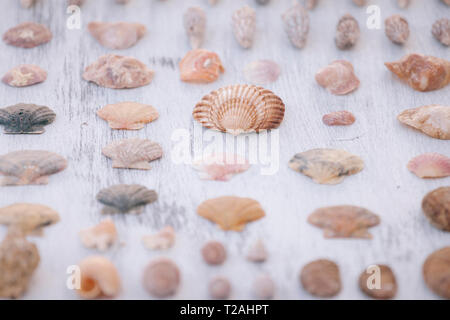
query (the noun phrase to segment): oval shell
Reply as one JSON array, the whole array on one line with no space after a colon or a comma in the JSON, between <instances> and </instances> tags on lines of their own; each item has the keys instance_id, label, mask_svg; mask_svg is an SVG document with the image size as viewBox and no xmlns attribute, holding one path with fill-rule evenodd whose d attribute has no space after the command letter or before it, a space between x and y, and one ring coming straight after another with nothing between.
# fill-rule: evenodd
<instances>
[{"instance_id":1,"label":"oval shell","mask_svg":"<svg viewBox=\"0 0 450 320\"><path fill-rule=\"evenodd\" d=\"M428 219L432 225L439 229L446 231L450 231L450 187L441 187L430 192L423 198L422 203L422 208L425 215Z\"/></svg>"},{"instance_id":2,"label":"oval shell","mask_svg":"<svg viewBox=\"0 0 450 320\"><path fill-rule=\"evenodd\" d=\"M225 299L229 298L231 291L231 285L228 279L223 277L216 277L210 281L208 289L210 294L211 298L216 299Z\"/></svg>"},{"instance_id":3,"label":"oval shell","mask_svg":"<svg viewBox=\"0 0 450 320\"><path fill-rule=\"evenodd\" d=\"M164 298L175 294L180 284L180 272L178 267L172 260L165 258L159 258L154 260L148 265L144 271L143 282L146 289L150 294L159 298Z\"/></svg>"},{"instance_id":4,"label":"oval shell","mask_svg":"<svg viewBox=\"0 0 450 320\"><path fill-rule=\"evenodd\" d=\"M50 30L44 25L32 22L24 22L10 29L4 33L3 37L3 41L8 44L14 46L24 48L33 48L40 45L44 44L48 42L52 39L52 34Z\"/></svg>"},{"instance_id":5,"label":"oval shell","mask_svg":"<svg viewBox=\"0 0 450 320\"><path fill-rule=\"evenodd\" d=\"M368 268L362 272L359 278L359 284L360 288L364 293L370 297L377 299L390 299L394 298L397 292L397 285L396 278L392 270L389 266L385 265L373 265ZM378 283L372 279L377 276L381 277L380 278ZM373 272L372 269L377 267L378 271ZM379 273L374 273L379 271ZM379 284L379 287L376 285Z\"/></svg>"},{"instance_id":6,"label":"oval shell","mask_svg":"<svg viewBox=\"0 0 450 320\"><path fill-rule=\"evenodd\" d=\"M360 36L360 30L359 25L357 21L353 16L349 14L345 14L339 21L337 27L335 41L337 47L342 50L348 49L354 46L358 40Z\"/></svg>"},{"instance_id":7,"label":"oval shell","mask_svg":"<svg viewBox=\"0 0 450 320\"><path fill-rule=\"evenodd\" d=\"M216 53L203 49L196 49L189 51L179 63L180 71L180 79L185 82L200 83L210 83L216 81L221 73L225 70L219 57Z\"/></svg>"},{"instance_id":8,"label":"oval shell","mask_svg":"<svg viewBox=\"0 0 450 320\"><path fill-rule=\"evenodd\" d=\"M334 112L324 115L322 119L324 124L328 125L329 126L344 126L353 124L356 120L354 116L351 112L347 111L343 110L345 111L338 111Z\"/></svg>"},{"instance_id":9,"label":"oval shell","mask_svg":"<svg viewBox=\"0 0 450 320\"><path fill-rule=\"evenodd\" d=\"M426 153L413 158L410 160L407 166L409 170L417 176L421 178L437 178L450 176L450 158L441 154L437 153Z\"/></svg>"},{"instance_id":10,"label":"oval shell","mask_svg":"<svg viewBox=\"0 0 450 320\"><path fill-rule=\"evenodd\" d=\"M113 129L134 130L138 130L143 128L145 124L149 123L155 120L159 117L158 111L153 107L149 105L133 102L120 102L122 103L110 104L105 106L97 112L97 115L108 122L109 126Z\"/></svg>"},{"instance_id":11,"label":"oval shell","mask_svg":"<svg viewBox=\"0 0 450 320\"><path fill-rule=\"evenodd\" d=\"M116 228L114 222L110 219L105 219L98 224L94 226L80 231L79 236L83 245L87 248L92 248L97 249L101 251L105 251L109 249L113 244L117 242L118 237Z\"/></svg>"},{"instance_id":12,"label":"oval shell","mask_svg":"<svg viewBox=\"0 0 450 320\"><path fill-rule=\"evenodd\" d=\"M290 41L294 47L301 49L305 47L309 31L309 16L307 10L297 2L282 15L284 29Z\"/></svg>"},{"instance_id":13,"label":"oval shell","mask_svg":"<svg viewBox=\"0 0 450 320\"><path fill-rule=\"evenodd\" d=\"M0 109L0 125L4 125L4 130L6 134L39 134L45 132L44 126L51 124L57 115L48 107L31 104L20 103L15 105Z\"/></svg>"},{"instance_id":14,"label":"oval shell","mask_svg":"<svg viewBox=\"0 0 450 320\"><path fill-rule=\"evenodd\" d=\"M432 29L432 33L434 37L444 45L446 46L450 46L450 19L446 18L443 18L438 20L433 24Z\"/></svg>"},{"instance_id":15,"label":"oval shell","mask_svg":"<svg viewBox=\"0 0 450 320\"><path fill-rule=\"evenodd\" d=\"M265 84L271 83L277 80L281 72L280 68L278 64L270 60L258 60L248 64L244 69L244 75L246 80L251 83L260 85Z\"/></svg>"},{"instance_id":16,"label":"oval shell","mask_svg":"<svg viewBox=\"0 0 450 320\"><path fill-rule=\"evenodd\" d=\"M256 13L254 9L248 6L244 6L233 13L232 20L232 26L234 35L237 41L242 47L246 49L250 48L253 44L256 28Z\"/></svg>"},{"instance_id":17,"label":"oval shell","mask_svg":"<svg viewBox=\"0 0 450 320\"><path fill-rule=\"evenodd\" d=\"M138 23L118 22L113 23L107 22L92 22L88 24L88 29L92 36L103 46L110 49L126 49L135 45L146 33L146 27L142 24Z\"/></svg>"},{"instance_id":18,"label":"oval shell","mask_svg":"<svg viewBox=\"0 0 450 320\"><path fill-rule=\"evenodd\" d=\"M316 73L315 78L318 84L326 89L333 94L338 95L345 95L351 93L359 87L360 82L356 75L355 75L353 66L350 62L343 60L338 60L333 62L327 66L321 69Z\"/></svg>"},{"instance_id":19,"label":"oval shell","mask_svg":"<svg viewBox=\"0 0 450 320\"><path fill-rule=\"evenodd\" d=\"M226 181L230 180L234 175L241 173L249 169L250 165L248 162L248 160L237 155L231 154L213 154L202 158L204 159L195 160L193 164L194 169L198 170L200 178L205 180Z\"/></svg>"},{"instance_id":20,"label":"oval shell","mask_svg":"<svg viewBox=\"0 0 450 320\"><path fill-rule=\"evenodd\" d=\"M423 268L423 276L426 283L431 290L438 295L446 299L450 299L450 246L448 246L436 251L429 255L424 263Z\"/></svg>"},{"instance_id":21,"label":"oval shell","mask_svg":"<svg viewBox=\"0 0 450 320\"><path fill-rule=\"evenodd\" d=\"M275 292L275 284L273 280L270 276L265 274L261 274L256 277L252 285L253 292L256 298L259 299L264 300L273 299Z\"/></svg>"},{"instance_id":22,"label":"oval shell","mask_svg":"<svg viewBox=\"0 0 450 320\"><path fill-rule=\"evenodd\" d=\"M203 258L206 263L210 265L219 265L223 264L226 259L227 255L226 250L222 243L221 243L217 241L210 241L204 245L201 251L202 255Z\"/></svg>"},{"instance_id":23,"label":"oval shell","mask_svg":"<svg viewBox=\"0 0 450 320\"><path fill-rule=\"evenodd\" d=\"M29 86L40 83L45 81L47 77L47 72L38 66L30 64L23 64L17 66L10 70L3 76L2 80L4 83L14 87L24 87Z\"/></svg>"},{"instance_id":24,"label":"oval shell","mask_svg":"<svg viewBox=\"0 0 450 320\"><path fill-rule=\"evenodd\" d=\"M323 297L331 297L337 295L341 289L341 282L339 268L337 264L332 261L324 259L319 259L309 263L302 268L300 275L300 280L304 289L314 296Z\"/></svg>"},{"instance_id":25,"label":"oval shell","mask_svg":"<svg viewBox=\"0 0 450 320\"><path fill-rule=\"evenodd\" d=\"M429 136L437 139L450 140L450 106L436 105L430 105L406 110L399 114L397 118L402 123L421 131Z\"/></svg>"},{"instance_id":26,"label":"oval shell","mask_svg":"<svg viewBox=\"0 0 450 320\"><path fill-rule=\"evenodd\" d=\"M284 117L285 106L282 100L271 91L263 88L251 85L231 85L214 91L203 97L201 101L196 105L193 111L193 117L205 127L224 132L235 134L273 129L278 128Z\"/></svg>"},{"instance_id":27,"label":"oval shell","mask_svg":"<svg viewBox=\"0 0 450 320\"><path fill-rule=\"evenodd\" d=\"M147 235L142 238L143 245L148 249L153 250L166 250L170 248L174 245L176 235L174 229L170 226L166 226L155 234Z\"/></svg>"},{"instance_id":28,"label":"oval shell","mask_svg":"<svg viewBox=\"0 0 450 320\"><path fill-rule=\"evenodd\" d=\"M199 7L191 7L186 10L183 16L183 22L185 30L190 42L190 44L193 49L197 49L201 47L204 41L205 36L206 26L207 19L204 10Z\"/></svg>"}]
</instances>

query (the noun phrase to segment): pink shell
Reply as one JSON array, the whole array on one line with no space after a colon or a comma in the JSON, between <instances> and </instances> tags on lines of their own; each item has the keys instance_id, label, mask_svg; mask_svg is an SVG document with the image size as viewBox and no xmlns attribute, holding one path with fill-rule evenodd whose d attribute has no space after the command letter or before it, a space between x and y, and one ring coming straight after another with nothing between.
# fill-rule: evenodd
<instances>
[{"instance_id":1,"label":"pink shell","mask_svg":"<svg viewBox=\"0 0 450 320\"><path fill-rule=\"evenodd\" d=\"M444 155L437 153L425 153L410 160L407 166L408 169L417 176L421 178L437 178L450 176L450 158Z\"/></svg>"},{"instance_id":2,"label":"pink shell","mask_svg":"<svg viewBox=\"0 0 450 320\"><path fill-rule=\"evenodd\" d=\"M216 155L212 154L202 159L195 161L193 165L194 169L198 170L200 179L207 180L223 181L227 181L231 179L234 175L241 173L249 169L250 166L247 160L243 158L233 154L220 154Z\"/></svg>"},{"instance_id":3,"label":"pink shell","mask_svg":"<svg viewBox=\"0 0 450 320\"><path fill-rule=\"evenodd\" d=\"M359 87L360 82L354 73L354 69L351 63L347 61L343 60L338 60L333 62L327 66L319 70L316 74L315 78L318 84L323 87L327 89L333 94L338 95L344 95L349 93L355 90Z\"/></svg>"},{"instance_id":4,"label":"pink shell","mask_svg":"<svg viewBox=\"0 0 450 320\"><path fill-rule=\"evenodd\" d=\"M38 66L30 64L23 64L15 67L10 70L6 73L2 79L3 82L11 86L16 87L23 87L32 85L40 83L46 80L47 76L47 72Z\"/></svg>"},{"instance_id":5,"label":"pink shell","mask_svg":"<svg viewBox=\"0 0 450 320\"><path fill-rule=\"evenodd\" d=\"M271 83L277 80L280 74L280 68L278 64L270 60L260 60L249 63L244 69L244 76L247 81L254 84L260 84L260 85L264 84Z\"/></svg>"},{"instance_id":6,"label":"pink shell","mask_svg":"<svg viewBox=\"0 0 450 320\"><path fill-rule=\"evenodd\" d=\"M355 122L355 118L353 114L351 112L347 111L336 111L338 112L334 112L327 114L325 114L322 119L324 124L328 125L329 126L346 125L350 125L354 123Z\"/></svg>"}]
</instances>

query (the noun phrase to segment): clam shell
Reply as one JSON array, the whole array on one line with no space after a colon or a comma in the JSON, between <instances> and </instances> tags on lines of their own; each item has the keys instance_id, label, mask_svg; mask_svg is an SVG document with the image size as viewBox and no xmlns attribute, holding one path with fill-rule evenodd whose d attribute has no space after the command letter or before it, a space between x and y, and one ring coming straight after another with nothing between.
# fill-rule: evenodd
<instances>
[{"instance_id":1,"label":"clam shell","mask_svg":"<svg viewBox=\"0 0 450 320\"><path fill-rule=\"evenodd\" d=\"M51 124L57 115L48 107L31 104L20 103L15 105L0 109L0 125L4 125L4 132L8 134L39 134L45 132L44 126Z\"/></svg>"},{"instance_id":2,"label":"clam shell","mask_svg":"<svg viewBox=\"0 0 450 320\"><path fill-rule=\"evenodd\" d=\"M354 116L351 112L347 111L343 110L345 111L338 111L334 112L324 115L322 119L324 124L328 125L329 126L344 126L353 124L356 120Z\"/></svg>"},{"instance_id":3,"label":"clam shell","mask_svg":"<svg viewBox=\"0 0 450 320\"><path fill-rule=\"evenodd\" d=\"M10 70L6 73L2 79L4 83L14 87L22 87L29 86L40 83L45 81L47 77L47 72L38 66L29 64L23 64L15 67Z\"/></svg>"},{"instance_id":4,"label":"clam shell","mask_svg":"<svg viewBox=\"0 0 450 320\"><path fill-rule=\"evenodd\" d=\"M180 79L185 82L200 83L210 83L216 81L221 73L225 70L219 57L216 53L203 49L195 49L188 52L183 59L179 62L180 72Z\"/></svg>"},{"instance_id":5,"label":"clam shell","mask_svg":"<svg viewBox=\"0 0 450 320\"><path fill-rule=\"evenodd\" d=\"M150 263L146 268L144 272L143 280L144 286L151 295L161 298L167 297L175 294L178 289L181 280L180 271L178 267L172 260L165 258L157 258Z\"/></svg>"},{"instance_id":6,"label":"clam shell","mask_svg":"<svg viewBox=\"0 0 450 320\"><path fill-rule=\"evenodd\" d=\"M248 6L244 6L233 13L232 18L232 26L234 35L236 39L240 46L246 49L250 48L253 44L256 28L256 13L254 9Z\"/></svg>"},{"instance_id":7,"label":"clam shell","mask_svg":"<svg viewBox=\"0 0 450 320\"><path fill-rule=\"evenodd\" d=\"M244 69L244 75L246 80L251 83L260 85L265 84L271 83L277 80L281 72L280 68L278 64L270 60L259 60L249 63Z\"/></svg>"},{"instance_id":8,"label":"clam shell","mask_svg":"<svg viewBox=\"0 0 450 320\"><path fill-rule=\"evenodd\" d=\"M233 154L220 154L216 155L214 154L208 156L203 159L195 160L193 165L194 169L198 170L200 178L205 180L226 181L230 180L234 175L241 173L249 169L250 166L247 159L238 156Z\"/></svg>"},{"instance_id":9,"label":"clam shell","mask_svg":"<svg viewBox=\"0 0 450 320\"><path fill-rule=\"evenodd\" d=\"M437 178L450 176L450 158L444 155L437 153L426 153L413 158L410 160L407 166L409 170L417 176L421 178Z\"/></svg>"},{"instance_id":10,"label":"clam shell","mask_svg":"<svg viewBox=\"0 0 450 320\"><path fill-rule=\"evenodd\" d=\"M300 275L300 281L304 289L314 296L323 297L331 297L337 295L341 290L341 279L338 265L332 261L325 259L319 259L309 263L302 268Z\"/></svg>"},{"instance_id":11,"label":"clam shell","mask_svg":"<svg viewBox=\"0 0 450 320\"><path fill-rule=\"evenodd\" d=\"M82 243L86 248L92 248L97 249L101 251L105 251L111 247L118 239L117 231L114 222L109 218L102 221L98 224L94 226L80 231L79 236Z\"/></svg>"},{"instance_id":12,"label":"clam shell","mask_svg":"<svg viewBox=\"0 0 450 320\"><path fill-rule=\"evenodd\" d=\"M103 46L110 49L126 49L135 45L146 33L146 27L142 24L138 23L118 22L113 23L107 22L92 22L88 24L88 29L92 36Z\"/></svg>"},{"instance_id":13,"label":"clam shell","mask_svg":"<svg viewBox=\"0 0 450 320\"><path fill-rule=\"evenodd\" d=\"M222 197L206 200L197 208L197 213L201 216L217 224L221 229L225 230L242 231L247 223L263 218L265 216L265 212L257 201L249 198L243 198L231 196Z\"/></svg>"},{"instance_id":14,"label":"clam shell","mask_svg":"<svg viewBox=\"0 0 450 320\"><path fill-rule=\"evenodd\" d=\"M358 88L360 83L359 79L355 75L353 66L350 62L343 60L338 60L333 62L329 65L321 69L316 73L315 78L318 84L326 89L333 94L338 95L344 95L348 94L352 92Z\"/></svg>"},{"instance_id":15,"label":"clam shell","mask_svg":"<svg viewBox=\"0 0 450 320\"><path fill-rule=\"evenodd\" d=\"M105 106L97 112L97 115L108 122L109 126L113 129L136 130L142 129L146 123L149 123L155 120L159 117L158 111L153 107L149 105L133 102L120 102L122 103L110 104Z\"/></svg>"},{"instance_id":16,"label":"clam shell","mask_svg":"<svg viewBox=\"0 0 450 320\"><path fill-rule=\"evenodd\" d=\"M271 91L263 88L251 85L231 85L214 91L203 97L201 101L196 105L193 111L193 117L205 127L224 132L235 134L273 129L278 128L284 117L285 106L282 100Z\"/></svg>"},{"instance_id":17,"label":"clam shell","mask_svg":"<svg viewBox=\"0 0 450 320\"><path fill-rule=\"evenodd\" d=\"M191 7L186 10L183 16L183 24L190 42L190 44L193 49L197 49L201 47L204 41L206 26L207 19L204 10L199 7Z\"/></svg>"},{"instance_id":18,"label":"clam shell","mask_svg":"<svg viewBox=\"0 0 450 320\"><path fill-rule=\"evenodd\" d=\"M211 298L216 299L221 299L221 300L230 298L229 297L231 292L231 286L230 282L227 278L221 277L214 277L210 282L208 287Z\"/></svg>"},{"instance_id":19,"label":"clam shell","mask_svg":"<svg viewBox=\"0 0 450 320\"><path fill-rule=\"evenodd\" d=\"M151 250L166 250L170 248L174 245L176 235L174 230L171 226L167 226L159 231L157 234L147 235L142 238L143 245L147 248Z\"/></svg>"},{"instance_id":20,"label":"clam shell","mask_svg":"<svg viewBox=\"0 0 450 320\"><path fill-rule=\"evenodd\" d=\"M398 288L396 278L392 270L389 266L385 265L375 265L379 268L380 282L380 288L372 287L371 277L374 273L367 272L367 269L362 272L359 279L359 284L360 288L364 293L370 297L377 299L391 299L395 297Z\"/></svg>"},{"instance_id":21,"label":"clam shell","mask_svg":"<svg viewBox=\"0 0 450 320\"><path fill-rule=\"evenodd\" d=\"M52 34L50 30L44 25L32 22L24 22L6 31L3 36L3 41L8 44L14 46L24 48L33 48L40 45L44 44L48 42L52 39Z\"/></svg>"},{"instance_id":22,"label":"clam shell","mask_svg":"<svg viewBox=\"0 0 450 320\"><path fill-rule=\"evenodd\" d=\"M355 174L364 169L364 163L361 158L346 151L334 149L313 149L295 155L289 162L289 167L294 170L299 172L313 179L314 182L321 184L337 184L342 182L345 178L347 176Z\"/></svg>"},{"instance_id":23,"label":"clam shell","mask_svg":"<svg viewBox=\"0 0 450 320\"><path fill-rule=\"evenodd\" d=\"M434 105L429 105L411 109L407 109L398 115L398 120L402 123L421 131L431 137L446 140L450 140L450 106Z\"/></svg>"},{"instance_id":24,"label":"clam shell","mask_svg":"<svg viewBox=\"0 0 450 320\"><path fill-rule=\"evenodd\" d=\"M448 246L434 252L428 256L423 265L423 275L425 282L430 289L436 294L446 299L450 299L450 246ZM450 0L449 3L450 6Z\"/></svg>"},{"instance_id":25,"label":"clam shell","mask_svg":"<svg viewBox=\"0 0 450 320\"><path fill-rule=\"evenodd\" d=\"M423 198L422 203L422 208L425 215L432 225L438 229L450 232L450 187L440 187L430 192Z\"/></svg>"},{"instance_id":26,"label":"clam shell","mask_svg":"<svg viewBox=\"0 0 450 320\"><path fill-rule=\"evenodd\" d=\"M102 214L127 213L138 214L143 212L144 206L157 200L157 194L154 190L150 190L143 186L135 184L131 185L123 184L119 184L101 190L96 197L99 202L106 206L102 209Z\"/></svg>"},{"instance_id":27,"label":"clam shell","mask_svg":"<svg viewBox=\"0 0 450 320\"><path fill-rule=\"evenodd\" d=\"M63 170L67 167L67 162L65 158L53 152L37 150L23 150L21 151L16 151L0 156L0 174L4 176L0 180L0 185L29 185L34 184L39 185L48 183L48 176L59 172Z\"/></svg>"},{"instance_id":28,"label":"clam shell","mask_svg":"<svg viewBox=\"0 0 450 320\"><path fill-rule=\"evenodd\" d=\"M133 169L150 170L151 167L148 162L161 158L163 153L161 146L157 143L146 139L132 138L130 139L125 139L113 142L102 149L102 153L113 160L112 168L124 168Z\"/></svg>"}]
</instances>

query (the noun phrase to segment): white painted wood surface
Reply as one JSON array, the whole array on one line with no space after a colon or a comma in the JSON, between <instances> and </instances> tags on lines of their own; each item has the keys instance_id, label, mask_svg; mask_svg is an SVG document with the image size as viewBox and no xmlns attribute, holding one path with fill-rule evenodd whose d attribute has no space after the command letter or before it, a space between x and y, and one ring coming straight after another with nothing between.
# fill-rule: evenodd
<instances>
[{"instance_id":1,"label":"white painted wood surface","mask_svg":"<svg viewBox=\"0 0 450 320\"><path fill-rule=\"evenodd\" d=\"M87 0L82 9L82 30L67 30L66 25L65 1L42 0L31 10L20 9L17 1L0 1L0 32L24 21L34 21L47 24L55 35L51 43L32 49L22 49L0 44L0 74L21 63L35 63L49 71L46 83L26 88L16 88L0 85L1 106L24 102L48 105L57 113L56 121L41 135L0 135L1 153L24 149L44 149L56 152L68 158L69 169L51 177L47 186L2 187L0 191L0 206L20 201L46 204L57 210L62 218L60 223L47 229L44 238L32 238L40 249L41 261L24 299L77 299L77 295L66 287L66 268L83 258L97 252L83 248L77 234L80 229L93 225L101 220L101 205L94 199L99 189L118 183L138 183L157 190L160 196L157 204L149 205L141 216L114 216L123 245L104 254L117 265L124 285L119 299L150 299L141 284L142 271L150 260L159 256L172 257L182 269L182 285L175 299L207 299L207 280L216 275L229 276L233 286L232 298L241 299L252 298L251 283L258 272L267 272L276 280L278 299L312 299L299 285L299 271L303 265L314 259L325 257L337 261L341 270L343 289L336 299L365 299L357 284L358 275L368 264L388 263L397 275L400 299L437 299L424 284L421 273L422 264L428 254L450 243L450 234L434 229L423 216L420 205L423 196L432 189L449 184L450 179L422 180L409 173L405 166L410 158L424 152L439 152L450 155L449 143L431 138L399 124L395 116L404 109L435 103L450 104L450 88L428 93L415 92L389 73L382 62L396 60L405 54L415 52L450 58L449 49L439 44L431 35L431 25L438 18L450 16L450 9L437 0L414 0L407 10L398 9L393 0L370 1L381 6L382 21L391 14L400 13L408 19L411 29L410 39L404 47L393 45L384 35L384 30L370 30L365 27L365 8L356 7L348 0L322 0L310 14L311 26L307 47L301 51L292 47L283 31L280 17L292 1L274 0L266 7L257 6L253 0L221 0L217 6L211 8L205 0L134 0L127 6L115 5L113 1ZM195 103L210 90L229 84L244 83L242 68L255 59L271 59L281 64L282 74L278 81L268 86L286 102L286 117L280 128L279 172L271 176L261 175L258 165L228 182L200 181L191 166L174 164L169 153L174 146L170 138L175 129L185 128L193 133L198 126L190 116ZM102 88L81 79L82 70L101 55L111 51L100 46L86 31L86 24L93 20L142 22L148 27L148 34L134 47L116 53L137 57L156 71L154 81L146 87L129 90L115 90ZM180 83L177 62L189 48L182 24L182 12L191 5L200 5L207 11L209 20L205 48L217 51L227 70L216 83L206 85ZM319 185L286 167L294 153L317 147L341 148L361 156L367 165L362 172L335 186ZM315 208L337 204L352 204L366 207L380 215L382 223L371 230L374 240L325 240L321 230L308 224L305 219ZM220 231L215 225L197 216L196 208L203 200L223 195L248 196L260 201L267 214L265 218L249 225L242 233ZM101 148L113 140L128 137L146 137L161 143L165 151L163 159L152 163L152 171L122 170L112 169L110 160L101 155ZM127 100L152 104L160 111L160 118L139 131L114 131L94 113L103 105ZM332 96L314 82L314 74L321 67L336 59L347 59L353 63L362 86L355 93L342 97ZM257 34L253 48L247 51L239 47L230 30L231 12L244 4L250 4L257 9ZM356 47L348 51L337 51L333 40L337 19L346 12L353 14L361 25L361 38ZM177 230L176 246L167 252L152 252L145 249L140 240L143 235L155 232L169 223ZM209 267L200 257L200 247L211 238L223 241L230 256L222 267ZM358 119L353 126L341 128L326 127L321 120L322 114L343 109L351 110ZM245 261L246 247L259 237L263 238L270 251L270 260L260 266Z\"/></svg>"}]
</instances>

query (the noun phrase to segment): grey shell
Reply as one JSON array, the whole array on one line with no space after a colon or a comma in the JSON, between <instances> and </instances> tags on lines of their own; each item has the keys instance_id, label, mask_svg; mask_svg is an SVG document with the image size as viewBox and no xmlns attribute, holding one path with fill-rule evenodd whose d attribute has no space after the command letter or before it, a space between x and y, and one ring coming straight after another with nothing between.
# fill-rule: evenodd
<instances>
[{"instance_id":1,"label":"grey shell","mask_svg":"<svg viewBox=\"0 0 450 320\"><path fill-rule=\"evenodd\" d=\"M54 121L56 114L49 107L32 104L27 104L21 103L15 105L0 109L0 125L4 125L4 132L8 134L40 134L45 132L44 126L48 125Z\"/></svg>"},{"instance_id":2,"label":"grey shell","mask_svg":"<svg viewBox=\"0 0 450 320\"><path fill-rule=\"evenodd\" d=\"M138 214L142 212L145 205L153 202L157 200L157 194L154 190L150 190L143 186L135 184L131 185L123 184L119 184L101 190L96 197L99 202L105 205L102 211L103 214L126 213L131 213Z\"/></svg>"}]
</instances>

